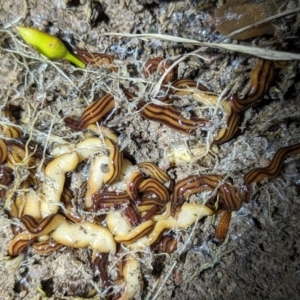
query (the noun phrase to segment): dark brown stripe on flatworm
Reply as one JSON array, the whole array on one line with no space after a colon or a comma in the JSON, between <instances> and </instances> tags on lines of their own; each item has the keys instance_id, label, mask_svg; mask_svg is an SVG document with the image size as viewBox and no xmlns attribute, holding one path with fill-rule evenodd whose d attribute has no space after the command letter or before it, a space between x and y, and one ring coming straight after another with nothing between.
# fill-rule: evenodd
<instances>
[{"instance_id":1,"label":"dark brown stripe on flatworm","mask_svg":"<svg viewBox=\"0 0 300 300\"><path fill-rule=\"evenodd\" d=\"M151 209L148 210L146 214L141 217L141 222L144 222L150 219L156 214L157 214L158 210L158 206L154 205L153 205Z\"/></svg>"},{"instance_id":2,"label":"dark brown stripe on flatworm","mask_svg":"<svg viewBox=\"0 0 300 300\"><path fill-rule=\"evenodd\" d=\"M161 238L158 244L158 250L159 252L168 253L170 254L176 251L177 249L177 240L174 236L170 235L166 235Z\"/></svg>"},{"instance_id":3,"label":"dark brown stripe on flatworm","mask_svg":"<svg viewBox=\"0 0 300 300\"><path fill-rule=\"evenodd\" d=\"M172 215L174 216L176 212L189 197L194 194L199 193L206 191L215 191L216 189L216 194L219 194L220 196L218 209L224 209L228 210L233 211L240 209L242 203L238 193L234 187L227 181L222 184L219 186L220 183L223 180L221 176L217 175L205 175L201 176L191 176L178 182L175 186L173 196L172 194L171 211ZM211 202L216 196L212 196L207 204L214 209L214 200L212 204Z\"/></svg>"},{"instance_id":4,"label":"dark brown stripe on flatworm","mask_svg":"<svg viewBox=\"0 0 300 300\"><path fill-rule=\"evenodd\" d=\"M32 216L28 215L26 215L22 216L21 220L22 222L30 233L41 236L49 233L56 229L59 225L60 225L61 221L65 219L64 217L58 214L53 214L39 221L35 220Z\"/></svg>"},{"instance_id":5,"label":"dark brown stripe on flatworm","mask_svg":"<svg viewBox=\"0 0 300 300\"><path fill-rule=\"evenodd\" d=\"M123 212L126 219L130 225L134 227L138 225L142 222L142 219L140 214L135 204L131 202L130 202L128 206L124 208Z\"/></svg>"},{"instance_id":6,"label":"dark brown stripe on flatworm","mask_svg":"<svg viewBox=\"0 0 300 300\"><path fill-rule=\"evenodd\" d=\"M231 212L229 211L224 211L221 216L215 231L215 238L220 241L224 241L228 231L231 218Z\"/></svg>"},{"instance_id":7,"label":"dark brown stripe on flatworm","mask_svg":"<svg viewBox=\"0 0 300 300\"><path fill-rule=\"evenodd\" d=\"M240 114L237 112L233 110L227 120L227 124L226 129L224 133L221 137L216 140L213 141L213 144L222 144L226 142L232 138L234 136L238 129L238 125L240 117Z\"/></svg>"},{"instance_id":8,"label":"dark brown stripe on flatworm","mask_svg":"<svg viewBox=\"0 0 300 300\"><path fill-rule=\"evenodd\" d=\"M138 186L138 192L141 193L146 193L155 194L157 198L166 202L166 203L169 202L170 198L169 193L166 187L158 181L155 180L151 178L149 178L141 181Z\"/></svg>"},{"instance_id":9,"label":"dark brown stripe on flatworm","mask_svg":"<svg viewBox=\"0 0 300 300\"><path fill-rule=\"evenodd\" d=\"M145 118L154 121L159 122L181 133L186 134L193 134L196 130L196 129L200 127L204 127L209 120L205 118L194 118L188 119L182 117L180 112L177 111L174 107L170 106L164 106L151 103L147 105L143 104L139 104L139 108L141 109L141 115Z\"/></svg>"},{"instance_id":10,"label":"dark brown stripe on flatworm","mask_svg":"<svg viewBox=\"0 0 300 300\"><path fill-rule=\"evenodd\" d=\"M101 209L108 209L112 207L116 208L121 205L130 201L129 195L125 192L118 193L116 192L107 192L101 191L92 195L93 207L93 211L97 211Z\"/></svg>"},{"instance_id":11,"label":"dark brown stripe on flatworm","mask_svg":"<svg viewBox=\"0 0 300 300\"><path fill-rule=\"evenodd\" d=\"M32 238L31 235L29 235L25 233L20 233L14 238L9 247L9 249L8 251L10 256L16 256L22 253L28 248L30 244L36 240L36 238Z\"/></svg>"},{"instance_id":12,"label":"dark brown stripe on flatworm","mask_svg":"<svg viewBox=\"0 0 300 300\"><path fill-rule=\"evenodd\" d=\"M201 84L196 82L196 81L188 79L179 79L181 80L177 80L172 83L172 87L174 87L176 89L185 89L189 88L193 89L197 89L201 91L208 91L208 90L205 86Z\"/></svg>"},{"instance_id":13,"label":"dark brown stripe on flatworm","mask_svg":"<svg viewBox=\"0 0 300 300\"><path fill-rule=\"evenodd\" d=\"M148 60L145 64L143 71L144 77L148 79L149 75L155 73L153 72L157 72L160 74L158 75L163 75L166 71L171 65L162 58L156 57L158 58L153 58ZM164 82L161 83L166 84L175 80L175 72L173 68L166 76L163 81Z\"/></svg>"},{"instance_id":14,"label":"dark brown stripe on flatworm","mask_svg":"<svg viewBox=\"0 0 300 300\"><path fill-rule=\"evenodd\" d=\"M72 204L72 200L74 197L72 190L66 187L64 187L61 197L61 201L64 203L66 210L65 208L64 214L67 219L75 223L81 222L84 218L85 217L81 216L74 212L74 208Z\"/></svg>"},{"instance_id":15,"label":"dark brown stripe on flatworm","mask_svg":"<svg viewBox=\"0 0 300 300\"><path fill-rule=\"evenodd\" d=\"M93 262L93 265L96 271L98 270L99 272L100 277L103 283L106 288L111 286L111 282L108 275L108 268L109 258L109 254L105 253L101 253L103 254L98 254Z\"/></svg>"},{"instance_id":16,"label":"dark brown stripe on flatworm","mask_svg":"<svg viewBox=\"0 0 300 300\"><path fill-rule=\"evenodd\" d=\"M280 148L275 154L272 160L268 166L266 167L259 168L255 168L248 172L244 175L244 181L246 185L247 186L251 185L250 184L259 182L265 179L271 179L275 178L279 175L283 165L286 156L294 154L299 154L300 152L300 143Z\"/></svg>"},{"instance_id":17,"label":"dark brown stripe on flatworm","mask_svg":"<svg viewBox=\"0 0 300 300\"><path fill-rule=\"evenodd\" d=\"M251 76L250 83L250 87L248 92L245 98L241 100L237 95L233 95L228 99L231 101L230 103L233 109L239 112L245 110L258 104L261 99L260 98L267 92L274 77L274 65L272 61L264 60L260 59L257 65L253 71Z\"/></svg>"},{"instance_id":18,"label":"dark brown stripe on flatworm","mask_svg":"<svg viewBox=\"0 0 300 300\"><path fill-rule=\"evenodd\" d=\"M108 138L105 138L105 142L106 146L110 148L109 159L108 168L109 166L109 171L108 173L104 175L104 179L103 180L105 184L111 184L117 181L119 178L121 174L122 170L122 164L123 154L119 147L115 142Z\"/></svg>"},{"instance_id":19,"label":"dark brown stripe on flatworm","mask_svg":"<svg viewBox=\"0 0 300 300\"><path fill-rule=\"evenodd\" d=\"M50 239L50 240L42 242L35 242L33 243L33 247L36 252L40 254L48 254L52 252L56 251L63 247L64 246L58 243L53 240Z\"/></svg>"},{"instance_id":20,"label":"dark brown stripe on flatworm","mask_svg":"<svg viewBox=\"0 0 300 300\"><path fill-rule=\"evenodd\" d=\"M127 183L126 189L129 196L132 201L137 204L141 203L141 199L139 195L138 187L140 183L141 182L145 179L144 175L140 172L134 171L130 176Z\"/></svg>"},{"instance_id":21,"label":"dark brown stripe on flatworm","mask_svg":"<svg viewBox=\"0 0 300 300\"><path fill-rule=\"evenodd\" d=\"M154 163L150 162L141 162L143 163L139 163L138 166L142 171L146 170L149 174L150 172L150 176L161 183L164 184L171 180L168 174L155 165Z\"/></svg>"},{"instance_id":22,"label":"dark brown stripe on flatworm","mask_svg":"<svg viewBox=\"0 0 300 300\"><path fill-rule=\"evenodd\" d=\"M76 131L78 131L82 130L86 128L91 124L95 123L101 119L113 109L115 105L114 97L113 96L109 94L105 94L104 96L90 104L84 111L80 118L76 120L70 117L66 117L64 120L67 126Z\"/></svg>"},{"instance_id":23,"label":"dark brown stripe on flatworm","mask_svg":"<svg viewBox=\"0 0 300 300\"><path fill-rule=\"evenodd\" d=\"M73 51L74 54L85 63L87 64L91 64L92 66L96 66L96 67L100 65L106 64L110 65L114 60L113 56L105 54L100 53L96 53L90 52L86 50L81 49L77 49Z\"/></svg>"}]
</instances>

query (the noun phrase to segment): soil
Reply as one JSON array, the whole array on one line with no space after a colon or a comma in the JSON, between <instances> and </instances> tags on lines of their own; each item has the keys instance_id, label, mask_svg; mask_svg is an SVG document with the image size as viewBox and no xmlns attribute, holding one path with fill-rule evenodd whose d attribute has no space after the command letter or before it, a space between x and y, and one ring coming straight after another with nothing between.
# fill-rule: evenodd
<instances>
[{"instance_id":1,"label":"soil","mask_svg":"<svg viewBox=\"0 0 300 300\"><path fill-rule=\"evenodd\" d=\"M290 61L285 69L278 69L271 87L258 106L243 113L239 131L232 140L220 145L207 148L206 141L224 123L219 110L214 111L216 117L207 129L207 134L197 132L196 136L182 135L158 123L146 120L133 110L119 87L135 86L139 93L139 100L151 101L150 94L159 77L152 77L147 82L142 75L143 66L149 58L163 57L172 62L196 49L193 45L158 40L117 37L108 33L160 33L211 42L218 42L225 39L214 29L214 12L224 1L166 1L108 0L94 1L78 0L48 1L40 0L16 1L0 0L0 73L0 109L9 104L18 108L19 114L16 122L33 144L38 145L40 151L48 151L56 144L80 141L83 133L75 133L64 124L61 115L79 116L87 105L108 91L115 96L117 107L102 123L119 135L119 144L125 156L136 162L151 161L167 172L176 181L193 174L215 173L231 177L236 187L242 183L243 175L254 167L267 166L277 149L300 141L299 81L300 70L298 61ZM255 185L250 202L233 215L225 242L219 243L213 238L218 218L208 217L187 230L177 233L180 250L165 258L163 262L151 265L149 261L159 261L147 250L141 257L143 278L136 299L298 299L300 292L300 247L299 230L300 198L300 155L287 158L278 178ZM105 294L99 276L95 275L91 265L92 250L63 248L48 255L37 254L33 249L28 249L22 262L14 264L8 257L8 248L13 236L11 224L20 224L19 220L9 219L2 203L0 210L0 299L70 299L85 297L93 287L99 292L91 298L103 300ZM196 80L218 96L225 91L247 92L247 82L258 59L249 55L203 47L201 54L189 56L177 66L177 79L190 78ZM118 68L118 74L106 66L81 70L63 61L51 62L23 43L16 30L15 25L34 27L59 37L71 48L81 48L112 55ZM292 14L273 22L276 37L262 36L238 43L299 53L299 26L300 14ZM193 112L211 114L211 110L203 109L186 97L173 102L187 117ZM288 8L299 7L299 2L290 0ZM8 121L2 117L2 124Z\"/></svg>"}]
</instances>

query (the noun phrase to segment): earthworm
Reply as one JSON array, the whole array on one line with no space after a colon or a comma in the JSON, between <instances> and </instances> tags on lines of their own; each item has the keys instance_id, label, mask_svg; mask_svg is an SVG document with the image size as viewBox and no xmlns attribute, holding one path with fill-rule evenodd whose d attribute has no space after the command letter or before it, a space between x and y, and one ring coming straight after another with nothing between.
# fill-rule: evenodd
<instances>
[{"instance_id":1,"label":"earthworm","mask_svg":"<svg viewBox=\"0 0 300 300\"><path fill-rule=\"evenodd\" d=\"M67 126L68 126L75 131L80 131L86 128L90 125L96 122L102 118L108 113L115 107L115 103L114 98L113 96L109 94L105 94L105 95L98 100L97 100L93 102L88 106L86 108L79 119L77 120L74 119L70 117L66 117L64 120Z\"/></svg>"},{"instance_id":2,"label":"earthworm","mask_svg":"<svg viewBox=\"0 0 300 300\"><path fill-rule=\"evenodd\" d=\"M143 73L145 78L147 79L151 73L152 74L158 71L159 75L163 75L171 65L162 58L159 57L158 57L147 60L144 66ZM173 69L169 71L169 72L165 77L162 83L165 84L174 81L175 77L175 73L174 69Z\"/></svg>"},{"instance_id":3,"label":"earthworm","mask_svg":"<svg viewBox=\"0 0 300 300\"><path fill-rule=\"evenodd\" d=\"M223 241L225 238L228 231L229 225L231 218L231 212L229 211L224 211L222 214L215 231L215 238L220 241Z\"/></svg>"},{"instance_id":4,"label":"earthworm","mask_svg":"<svg viewBox=\"0 0 300 300\"><path fill-rule=\"evenodd\" d=\"M250 87L248 92L245 98L241 99L235 94L229 97L230 104L234 110L238 112L243 111L258 104L260 102L261 98L268 90L273 79L274 75L274 65L272 61L260 59L252 73L250 81Z\"/></svg>"},{"instance_id":5,"label":"earthworm","mask_svg":"<svg viewBox=\"0 0 300 300\"><path fill-rule=\"evenodd\" d=\"M272 179L278 176L282 168L286 156L294 154L299 154L300 152L300 143L299 143L291 145L287 146L286 146L279 149L275 154L269 165L266 167L255 168L251 170L244 175L244 182L246 186L249 186L250 184L259 182L265 179Z\"/></svg>"}]
</instances>

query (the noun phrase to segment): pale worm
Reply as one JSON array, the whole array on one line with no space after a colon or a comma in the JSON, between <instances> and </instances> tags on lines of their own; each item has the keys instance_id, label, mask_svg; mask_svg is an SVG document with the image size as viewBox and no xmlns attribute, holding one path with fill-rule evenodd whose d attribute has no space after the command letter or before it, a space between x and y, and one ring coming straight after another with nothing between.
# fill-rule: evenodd
<instances>
[{"instance_id":1,"label":"pale worm","mask_svg":"<svg viewBox=\"0 0 300 300\"><path fill-rule=\"evenodd\" d=\"M65 174L74 170L77 166L79 162L79 158L76 152L67 153L57 157L48 164L45 169L45 180L42 186L42 190L43 194L41 198L41 211L43 218L58 211L62 193L65 181Z\"/></svg>"},{"instance_id":2,"label":"pale worm","mask_svg":"<svg viewBox=\"0 0 300 300\"><path fill-rule=\"evenodd\" d=\"M101 190L103 186L105 174L101 171L102 165L106 165L108 162L108 157L103 155L104 154L98 154L97 156L93 158L90 167L89 175L87 183L87 191L85 197L85 206L86 208L90 208L93 206L93 202L92 197L93 195Z\"/></svg>"},{"instance_id":3,"label":"pale worm","mask_svg":"<svg viewBox=\"0 0 300 300\"><path fill-rule=\"evenodd\" d=\"M120 298L117 299L119 300L126 300L133 299L133 298L140 288L141 286L142 275L141 272L140 263L131 253L127 258L126 262L123 269L123 275L125 284L125 288L122 292Z\"/></svg>"},{"instance_id":4,"label":"pale worm","mask_svg":"<svg viewBox=\"0 0 300 300\"><path fill-rule=\"evenodd\" d=\"M36 192L32 190L30 190L25 196L25 204L23 209L21 213L21 215L29 215L38 220L42 218L40 207L41 202L40 199L39 195Z\"/></svg>"},{"instance_id":5,"label":"pale worm","mask_svg":"<svg viewBox=\"0 0 300 300\"><path fill-rule=\"evenodd\" d=\"M146 235L152 230L154 226L154 222L151 220L149 220L141 224L134 228L126 234L122 235L115 236L114 238L116 242L120 243L129 244L133 243L142 237ZM110 230L113 231L115 230Z\"/></svg>"},{"instance_id":6,"label":"pale worm","mask_svg":"<svg viewBox=\"0 0 300 300\"><path fill-rule=\"evenodd\" d=\"M190 203L186 203L182 205L181 209L176 218L171 216L167 218L158 220L155 224L154 229L146 236L142 237L134 243L130 243L130 248L135 249L142 249L145 247L150 246L156 242L162 234L164 230L171 229L186 229L197 221L208 215L212 215L214 212L213 210L202 204Z\"/></svg>"},{"instance_id":7,"label":"pale worm","mask_svg":"<svg viewBox=\"0 0 300 300\"><path fill-rule=\"evenodd\" d=\"M116 143L118 143L118 136L109 128L105 126L103 126L96 124L89 124L86 129L100 136L103 136L108 138ZM86 132L85 134L85 138L91 136L86 136Z\"/></svg>"},{"instance_id":8,"label":"pale worm","mask_svg":"<svg viewBox=\"0 0 300 300\"><path fill-rule=\"evenodd\" d=\"M7 157L7 147L5 143L1 138L0 140L0 163L4 163L6 161Z\"/></svg>"},{"instance_id":9,"label":"pale worm","mask_svg":"<svg viewBox=\"0 0 300 300\"><path fill-rule=\"evenodd\" d=\"M102 252L115 254L116 250L116 246L112 235L108 229L102 226L88 222L74 223L76 224L68 223L64 217L58 214L52 214L38 222L32 216L24 215L21 219L33 238L47 234L49 234L57 243L75 248L83 248L90 247L95 250Z\"/></svg>"},{"instance_id":10,"label":"pale worm","mask_svg":"<svg viewBox=\"0 0 300 300\"><path fill-rule=\"evenodd\" d=\"M91 137L91 138L84 139L83 141L79 142L76 146L76 151L79 158L80 163L81 162L89 158L93 155L97 153L103 153L104 155L105 143L99 138L95 137Z\"/></svg>"},{"instance_id":11,"label":"pale worm","mask_svg":"<svg viewBox=\"0 0 300 300\"><path fill-rule=\"evenodd\" d=\"M121 211L111 211L107 214L106 221L107 225L111 233L116 236L123 236L128 234L132 228L128 222L126 220L122 214Z\"/></svg>"}]
</instances>

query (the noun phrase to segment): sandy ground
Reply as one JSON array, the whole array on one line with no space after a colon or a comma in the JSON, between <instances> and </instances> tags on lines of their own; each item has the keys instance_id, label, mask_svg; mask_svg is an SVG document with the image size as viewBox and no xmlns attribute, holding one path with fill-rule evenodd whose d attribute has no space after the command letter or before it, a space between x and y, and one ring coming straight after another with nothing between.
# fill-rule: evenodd
<instances>
[{"instance_id":1,"label":"sandy ground","mask_svg":"<svg viewBox=\"0 0 300 300\"><path fill-rule=\"evenodd\" d=\"M79 116L86 106L105 92L113 92L119 106L104 123L119 135L119 143L126 156L137 162L152 161L168 172L175 181L192 174L215 173L230 176L236 185L241 184L243 175L253 167L266 166L280 147L300 141L299 80L299 62L290 62L286 68L278 71L269 91L260 105L243 113L239 131L231 141L219 146L213 146L207 155L197 155L197 149L205 148L205 137L199 133L197 137L181 135L162 125L144 119L131 111L119 87L136 84L148 100L150 91L157 78L147 82L142 79L142 67L148 58L159 56L175 61L181 55L196 50L192 46L169 42L132 38L121 38L102 34L107 32L128 33L162 33L213 42L222 40L222 36L215 32L213 24L213 12L221 3L206 1L121 1L78 1L16 1L0 0L0 19L1 25L0 40L1 52L0 69L0 108L9 103L21 108L21 115L17 123L40 149L50 149L54 143L75 142L81 138L81 134L74 133L64 125L60 114ZM255 186L250 204L245 205L232 217L228 237L224 243L218 243L213 239L215 223L211 217L200 222L196 226L177 234L185 251L168 256L163 263L151 266L148 254L141 258L143 275L140 291L135 299L297 299L300 292L299 222L300 204L300 161L298 155L287 159L279 178ZM19 221L9 219L1 206L0 213L0 258L0 299L72 299L85 296L92 288L98 288L100 292L94 299L103 299L99 277L94 275L91 265L91 250L64 248L47 256L40 255L29 249L26 253L23 263L17 268L11 267L7 258L7 250L12 237L11 224ZM248 55L212 49L204 49L199 55L189 56L178 65L177 78L192 78L205 85L210 91L219 95L225 89L242 91L258 59ZM120 70L117 74L106 67L79 70L64 62L49 62L23 43L16 33L15 25L31 26L58 36L71 46L113 55ZM280 21L275 21L278 35L276 42L268 37L260 37L244 44L299 52L299 15L291 15ZM198 107L190 99L181 99L174 104L188 113ZM174 153L192 153L191 157L179 160L174 165ZM298 4L290 1L291 8ZM218 126L217 120L211 126Z\"/></svg>"}]
</instances>

